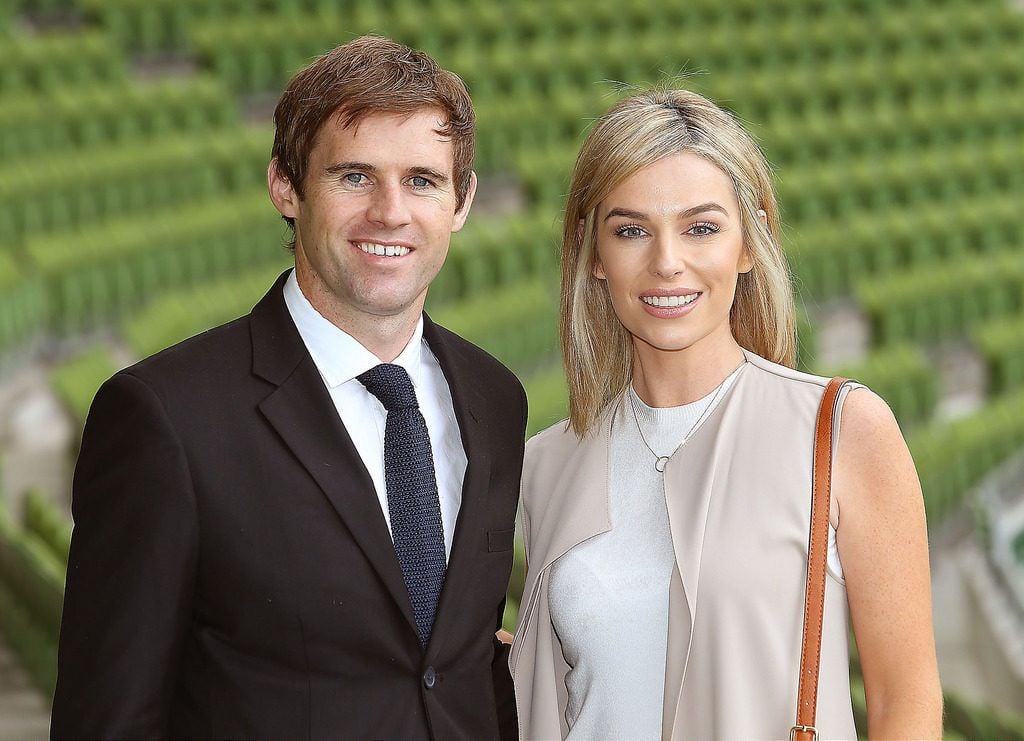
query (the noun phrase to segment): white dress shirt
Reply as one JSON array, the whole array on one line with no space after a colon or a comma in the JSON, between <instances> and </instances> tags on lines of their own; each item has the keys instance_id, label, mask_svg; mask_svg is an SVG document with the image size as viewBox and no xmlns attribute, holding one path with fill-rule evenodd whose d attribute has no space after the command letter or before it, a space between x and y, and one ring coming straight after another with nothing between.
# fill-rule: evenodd
<instances>
[{"instance_id":1,"label":"white dress shirt","mask_svg":"<svg viewBox=\"0 0 1024 741\"><path fill-rule=\"evenodd\" d=\"M289 313L327 388L343 423L374 484L385 522L391 531L384 471L384 454L383 443L387 412L381 403L357 380L357 376L383 362L356 340L318 313L299 288L293 269L284 286L284 298ZM454 530L461 503L467 460L453 406L451 393L438 361L423 338L423 320L421 316L411 339L393 363L402 366L409 374L427 428L432 450L442 519L446 558L450 556Z\"/></svg>"}]
</instances>

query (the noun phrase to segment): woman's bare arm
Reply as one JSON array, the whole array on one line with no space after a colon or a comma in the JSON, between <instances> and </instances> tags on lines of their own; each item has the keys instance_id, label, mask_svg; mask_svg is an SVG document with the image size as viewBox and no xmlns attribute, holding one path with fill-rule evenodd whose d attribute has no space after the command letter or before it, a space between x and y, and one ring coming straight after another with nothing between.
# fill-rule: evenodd
<instances>
[{"instance_id":1,"label":"woman's bare arm","mask_svg":"<svg viewBox=\"0 0 1024 741\"><path fill-rule=\"evenodd\" d=\"M868 734L871 738L940 738L942 733L942 698L934 644L927 532L923 499L917 472L897 423L886 403L868 389L851 390L844 405L837 453L833 471L833 492L838 508L837 542L844 572L852 622L863 673L867 704Z\"/></svg>"}]
</instances>

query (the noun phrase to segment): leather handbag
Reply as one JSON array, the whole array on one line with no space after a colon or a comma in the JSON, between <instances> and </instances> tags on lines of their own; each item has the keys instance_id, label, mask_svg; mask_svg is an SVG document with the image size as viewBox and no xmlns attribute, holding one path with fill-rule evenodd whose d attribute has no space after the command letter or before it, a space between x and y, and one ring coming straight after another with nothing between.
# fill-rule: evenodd
<instances>
[{"instance_id":1,"label":"leather handbag","mask_svg":"<svg viewBox=\"0 0 1024 741\"><path fill-rule=\"evenodd\" d=\"M809 549L796 721L789 734L790 741L818 741L818 732L815 726L827 557L831 486L834 412L840 389L849 379L838 377L831 379L827 385L818 411L815 429L811 517L809 539Z\"/></svg>"}]
</instances>

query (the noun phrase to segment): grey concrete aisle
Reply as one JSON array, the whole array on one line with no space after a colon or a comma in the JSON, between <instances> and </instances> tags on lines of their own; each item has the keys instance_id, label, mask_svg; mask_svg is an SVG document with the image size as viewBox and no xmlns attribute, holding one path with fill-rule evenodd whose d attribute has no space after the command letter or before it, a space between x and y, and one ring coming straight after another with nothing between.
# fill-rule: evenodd
<instances>
[{"instance_id":1,"label":"grey concrete aisle","mask_svg":"<svg viewBox=\"0 0 1024 741\"><path fill-rule=\"evenodd\" d=\"M28 677L17 662L8 645L0 637L0 741L35 741L49 738L49 706L47 700L30 682Z\"/></svg>"}]
</instances>

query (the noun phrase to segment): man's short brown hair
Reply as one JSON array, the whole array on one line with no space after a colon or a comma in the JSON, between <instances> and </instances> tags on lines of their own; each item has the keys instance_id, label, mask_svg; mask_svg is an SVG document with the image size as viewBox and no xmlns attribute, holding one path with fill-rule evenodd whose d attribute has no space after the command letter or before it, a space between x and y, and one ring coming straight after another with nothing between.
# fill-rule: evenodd
<instances>
[{"instance_id":1,"label":"man's short brown hair","mask_svg":"<svg viewBox=\"0 0 1024 741\"><path fill-rule=\"evenodd\" d=\"M366 116L377 113L411 114L425 108L437 108L445 122L438 132L453 142L453 177L459 210L463 205L469 188L474 155L475 114L466 86L457 75L440 67L429 55L389 39L377 36L361 36L324 54L294 76L278 102L274 113L275 133L272 156L276 158L278 171L286 177L299 197L304 197L304 184L310 155L320 129L336 113L343 128L355 125Z\"/></svg>"}]
</instances>

